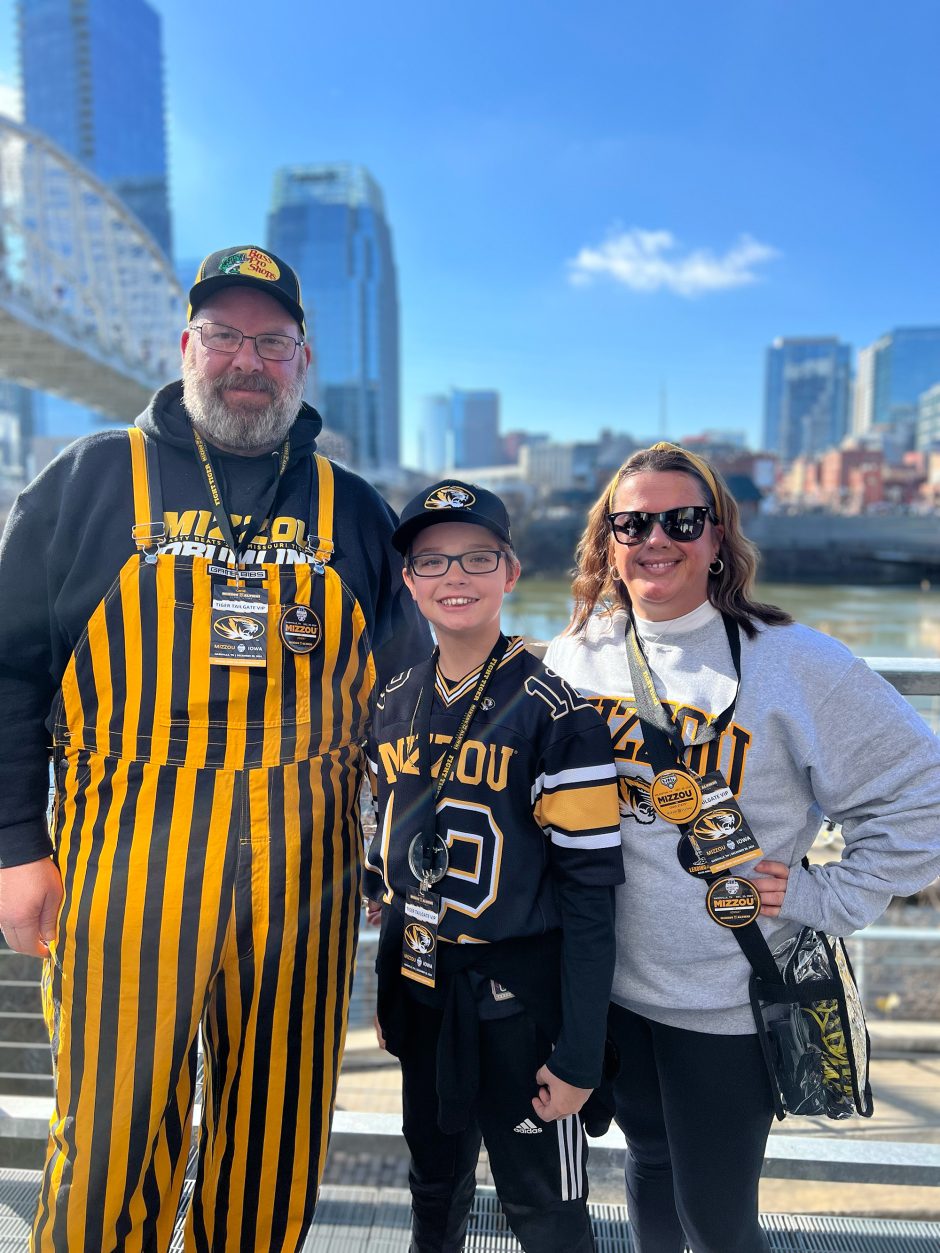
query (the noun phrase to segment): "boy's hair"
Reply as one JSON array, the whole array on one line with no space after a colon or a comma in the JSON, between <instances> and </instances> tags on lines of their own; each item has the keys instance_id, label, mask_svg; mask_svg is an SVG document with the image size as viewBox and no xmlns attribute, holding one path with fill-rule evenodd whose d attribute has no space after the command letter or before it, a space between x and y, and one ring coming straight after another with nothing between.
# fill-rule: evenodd
<instances>
[{"instance_id":1,"label":"boy's hair","mask_svg":"<svg viewBox=\"0 0 940 1253\"><path fill-rule=\"evenodd\" d=\"M440 481L418 493L403 509L400 524L392 536L392 544L404 558L409 554L413 540L426 527L437 523L453 521L482 526L488 530L513 553L509 515L501 499L486 489L454 479Z\"/></svg>"}]
</instances>

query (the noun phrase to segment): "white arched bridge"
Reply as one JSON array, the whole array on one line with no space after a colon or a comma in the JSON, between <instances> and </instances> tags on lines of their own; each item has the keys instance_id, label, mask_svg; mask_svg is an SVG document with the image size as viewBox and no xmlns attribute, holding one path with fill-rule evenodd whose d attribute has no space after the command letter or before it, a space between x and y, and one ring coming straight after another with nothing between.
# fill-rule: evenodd
<instances>
[{"instance_id":1,"label":"white arched bridge","mask_svg":"<svg viewBox=\"0 0 940 1253\"><path fill-rule=\"evenodd\" d=\"M130 420L144 407L151 393L178 374L178 339L185 315L184 296L170 263L148 231L113 192L41 134L0 115L0 376L39 390L55 393L119 420Z\"/></svg>"}]
</instances>

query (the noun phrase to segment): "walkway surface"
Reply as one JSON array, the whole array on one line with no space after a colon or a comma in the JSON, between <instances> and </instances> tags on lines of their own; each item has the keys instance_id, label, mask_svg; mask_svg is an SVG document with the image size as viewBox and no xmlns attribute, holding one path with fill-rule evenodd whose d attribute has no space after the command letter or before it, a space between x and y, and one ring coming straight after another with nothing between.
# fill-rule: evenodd
<instances>
[{"instance_id":1,"label":"walkway surface","mask_svg":"<svg viewBox=\"0 0 940 1253\"><path fill-rule=\"evenodd\" d=\"M824 1119L791 1119L774 1124L773 1135L842 1136L855 1139L940 1144L940 1023L870 1023L873 1045L872 1080L876 1111L872 1118L837 1123ZM761 1181L760 1204L763 1212L920 1219L940 1222L940 1188L767 1179ZM400 1082L397 1064L377 1047L371 1028L350 1031L338 1093L337 1109L381 1113L401 1113ZM401 1156L387 1157L343 1152L330 1156L325 1184L407 1188L407 1163ZM607 1165L590 1169L592 1201L618 1205L623 1201L623 1179L618 1167ZM484 1153L478 1175L481 1183L492 1184Z\"/></svg>"},{"instance_id":2,"label":"walkway surface","mask_svg":"<svg viewBox=\"0 0 940 1253\"><path fill-rule=\"evenodd\" d=\"M324 1186L314 1226L305 1244L303 1253L406 1253L409 1241L409 1197L405 1190L346 1186ZM847 1219L766 1213L761 1220L774 1253L936 1253L940 1244L940 1226L922 1222L876 1219ZM0 1253L25 1253L28 1224L35 1201L38 1177L34 1172L0 1172ZM520 1253L519 1246L508 1230L492 1188L478 1190L464 1253ZM632 1253L632 1243L623 1207L594 1203L590 1205L598 1253ZM176 1234L169 1253L184 1253L181 1233Z\"/></svg>"},{"instance_id":3,"label":"walkway surface","mask_svg":"<svg viewBox=\"0 0 940 1253\"><path fill-rule=\"evenodd\" d=\"M761 1184L762 1221L775 1253L940 1253L940 1188L819 1183L765 1178ZM940 1024L876 1024L872 1033L875 1050L872 1073L877 1109L874 1118L837 1124L824 1120L798 1119L775 1125L774 1136L811 1135L940 1144ZM406 1253L408 1242L407 1164L401 1154L379 1154L366 1143L362 1152L336 1151L329 1156L316 1223L303 1253ZM371 1029L351 1031L338 1093L338 1110L400 1114L398 1065L376 1047ZM591 1198L598 1253L632 1253L619 1167L602 1163L591 1168ZM0 1169L0 1253L24 1253L39 1180L37 1169ZM480 1185L464 1253L519 1253L519 1247L507 1229L496 1199L484 1154L478 1174ZM182 1241L177 1239L170 1253L182 1253Z\"/></svg>"}]
</instances>

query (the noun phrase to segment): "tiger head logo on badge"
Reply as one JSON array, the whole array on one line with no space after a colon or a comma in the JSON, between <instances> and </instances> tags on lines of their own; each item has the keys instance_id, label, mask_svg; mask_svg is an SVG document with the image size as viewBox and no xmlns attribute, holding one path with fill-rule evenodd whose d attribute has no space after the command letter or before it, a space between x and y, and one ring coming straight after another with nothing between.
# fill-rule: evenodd
<instances>
[{"instance_id":1,"label":"tiger head logo on badge","mask_svg":"<svg viewBox=\"0 0 940 1253\"><path fill-rule=\"evenodd\" d=\"M474 494L465 488L454 485L446 485L438 488L425 500L425 509L455 509L472 507L476 501Z\"/></svg>"},{"instance_id":2,"label":"tiger head logo on badge","mask_svg":"<svg viewBox=\"0 0 940 1253\"><path fill-rule=\"evenodd\" d=\"M264 625L255 618L239 615L228 615L213 623L213 630L222 637L232 641L254 639L264 634Z\"/></svg>"},{"instance_id":3,"label":"tiger head logo on badge","mask_svg":"<svg viewBox=\"0 0 940 1253\"><path fill-rule=\"evenodd\" d=\"M423 954L430 953L434 946L434 938L431 932L419 923L409 923L405 929L405 938L410 948L416 952Z\"/></svg>"},{"instance_id":4,"label":"tiger head logo on badge","mask_svg":"<svg viewBox=\"0 0 940 1253\"><path fill-rule=\"evenodd\" d=\"M732 810L728 809L720 809L702 814L695 823L694 829L697 836L706 839L716 839L733 835L741 825L741 815Z\"/></svg>"}]
</instances>

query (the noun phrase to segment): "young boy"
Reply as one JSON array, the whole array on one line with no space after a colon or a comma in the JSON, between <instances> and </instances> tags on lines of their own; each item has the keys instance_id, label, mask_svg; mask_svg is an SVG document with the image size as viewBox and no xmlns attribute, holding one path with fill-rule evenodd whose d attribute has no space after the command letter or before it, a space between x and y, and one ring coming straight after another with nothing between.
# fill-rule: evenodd
<instances>
[{"instance_id":1,"label":"young boy","mask_svg":"<svg viewBox=\"0 0 940 1253\"><path fill-rule=\"evenodd\" d=\"M468 1224L481 1136L488 1151L496 1188L511 1227L527 1253L586 1253L594 1248L587 1208L586 1146L579 1110L601 1078L607 1008L614 961L613 885L623 881L616 775L609 732L589 704L500 629L501 603L520 575L506 510L498 496L452 478L423 491L407 505L392 542L405 559L404 581L438 639L436 654L391 681L378 699L368 750L380 820L369 854L370 896L383 902L379 958L379 1026L402 1067L404 1132L411 1153L412 1253L459 1253Z\"/></svg>"}]
</instances>

